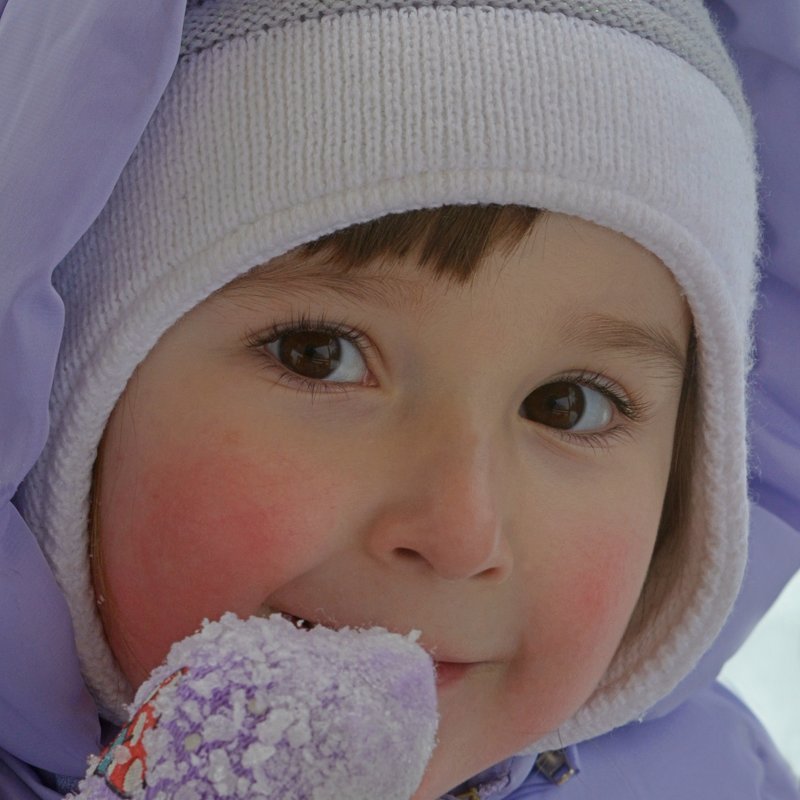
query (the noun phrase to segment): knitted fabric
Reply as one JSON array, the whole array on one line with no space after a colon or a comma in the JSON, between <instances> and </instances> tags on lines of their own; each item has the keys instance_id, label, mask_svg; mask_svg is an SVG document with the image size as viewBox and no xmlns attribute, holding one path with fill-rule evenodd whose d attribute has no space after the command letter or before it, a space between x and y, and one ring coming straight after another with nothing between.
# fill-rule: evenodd
<instances>
[{"instance_id":1,"label":"knitted fabric","mask_svg":"<svg viewBox=\"0 0 800 800\"><path fill-rule=\"evenodd\" d=\"M737 593L745 563L747 533L745 391L759 234L753 128L737 75L706 11L696 0L622 1L594 4L579 0L452 2L206 0L188 4L179 66L103 212L56 270L55 285L66 301L66 326L51 399L51 432L45 451L20 490L19 501L69 601L84 673L102 709L118 719L131 694L104 639L92 591L87 553L87 515L93 462L107 419L137 364L179 316L246 269L340 228L393 212L452 203L517 203L575 215L623 233L657 255L672 272L691 306L698 340L702 416L686 545L676 558L674 579L638 636L620 648L596 692L568 722L530 748L551 749L594 736L636 718L683 679L720 630Z\"/></svg>"},{"instance_id":2,"label":"knitted fabric","mask_svg":"<svg viewBox=\"0 0 800 800\"><path fill-rule=\"evenodd\" d=\"M206 622L201 631L173 645L164 664L155 669L138 690L131 708L131 720L101 757L95 758L75 800L155 800L159 798L313 798L335 800L346 797L407 800L418 786L434 747L437 724L435 677L432 659L415 641L415 635L401 636L377 627L365 630L300 629L279 615L242 621L228 612L217 622Z\"/></svg>"}]
</instances>

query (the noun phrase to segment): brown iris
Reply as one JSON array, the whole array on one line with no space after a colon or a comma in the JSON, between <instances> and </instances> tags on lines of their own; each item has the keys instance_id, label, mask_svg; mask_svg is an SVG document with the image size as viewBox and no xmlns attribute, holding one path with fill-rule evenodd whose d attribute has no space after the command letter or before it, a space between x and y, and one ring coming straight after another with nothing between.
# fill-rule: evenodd
<instances>
[{"instance_id":1,"label":"brown iris","mask_svg":"<svg viewBox=\"0 0 800 800\"><path fill-rule=\"evenodd\" d=\"M557 381L540 387L529 395L523 402L522 407L528 418L543 425L564 430L572 428L583 416L586 404L584 392L581 386L573 382Z\"/></svg>"},{"instance_id":2,"label":"brown iris","mask_svg":"<svg viewBox=\"0 0 800 800\"><path fill-rule=\"evenodd\" d=\"M280 337L279 355L282 362L296 372L306 377L314 379L324 379L341 364L341 349L338 337L324 331L294 331Z\"/></svg>"}]
</instances>

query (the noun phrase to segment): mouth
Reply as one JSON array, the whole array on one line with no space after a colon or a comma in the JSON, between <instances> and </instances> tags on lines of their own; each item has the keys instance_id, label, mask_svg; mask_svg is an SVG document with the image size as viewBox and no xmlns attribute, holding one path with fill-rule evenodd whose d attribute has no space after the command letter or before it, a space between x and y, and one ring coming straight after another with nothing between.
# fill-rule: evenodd
<instances>
[{"instance_id":1,"label":"mouth","mask_svg":"<svg viewBox=\"0 0 800 800\"><path fill-rule=\"evenodd\" d=\"M460 682L474 667L478 666L480 662L464 661L454 661L440 660L436 658L436 647L428 647L419 642L429 653L434 663L437 688L444 688ZM265 606L257 612L257 616L267 617L273 614L278 614L299 629L304 630L311 630L317 627L325 627L336 630L340 627L335 624L327 624L272 607Z\"/></svg>"},{"instance_id":2,"label":"mouth","mask_svg":"<svg viewBox=\"0 0 800 800\"><path fill-rule=\"evenodd\" d=\"M441 689L457 683L466 676L475 665L475 663L469 662L456 662L434 661L437 688Z\"/></svg>"},{"instance_id":3,"label":"mouth","mask_svg":"<svg viewBox=\"0 0 800 800\"><path fill-rule=\"evenodd\" d=\"M268 616L271 614L278 614L299 629L307 630L311 630L321 624L286 612L280 611L276 609L273 609L265 614L259 614L259 616Z\"/></svg>"},{"instance_id":4,"label":"mouth","mask_svg":"<svg viewBox=\"0 0 800 800\"><path fill-rule=\"evenodd\" d=\"M279 612L283 617L293 623L297 628L301 629L310 630L316 627L320 624L283 612Z\"/></svg>"},{"instance_id":5,"label":"mouth","mask_svg":"<svg viewBox=\"0 0 800 800\"><path fill-rule=\"evenodd\" d=\"M326 627L335 630L341 627L334 624L327 624L322 622L309 619L307 617L296 615L284 610L275 607L264 605L254 615L264 618L277 614L293 624L296 628L304 630L311 630L317 627Z\"/></svg>"}]
</instances>

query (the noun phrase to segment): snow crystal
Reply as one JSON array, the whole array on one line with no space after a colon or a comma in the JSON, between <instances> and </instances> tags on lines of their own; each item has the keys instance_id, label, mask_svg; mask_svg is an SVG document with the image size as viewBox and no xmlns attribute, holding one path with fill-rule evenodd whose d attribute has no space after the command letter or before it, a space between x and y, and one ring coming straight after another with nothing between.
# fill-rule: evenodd
<instances>
[{"instance_id":1,"label":"snow crystal","mask_svg":"<svg viewBox=\"0 0 800 800\"><path fill-rule=\"evenodd\" d=\"M212 750L209 755L209 763L208 774L218 795L225 796L231 795L235 791L237 783L237 777L234 772L228 754L222 750Z\"/></svg>"},{"instance_id":2,"label":"snow crystal","mask_svg":"<svg viewBox=\"0 0 800 800\"><path fill-rule=\"evenodd\" d=\"M216 713L206 719L202 728L202 739L208 742L216 741L227 742L233 741L238 736L238 730L233 720L222 713Z\"/></svg>"},{"instance_id":3,"label":"snow crystal","mask_svg":"<svg viewBox=\"0 0 800 800\"><path fill-rule=\"evenodd\" d=\"M241 759L242 766L249 770L261 763L266 761L274 755L277 749L274 746L265 744L260 741L249 746L244 752Z\"/></svg>"},{"instance_id":4,"label":"snow crystal","mask_svg":"<svg viewBox=\"0 0 800 800\"><path fill-rule=\"evenodd\" d=\"M257 725L255 731L260 743L268 745L273 745L280 741L283 737L284 733L294 721L294 714L286 709L274 709L269 712L265 720Z\"/></svg>"}]
</instances>

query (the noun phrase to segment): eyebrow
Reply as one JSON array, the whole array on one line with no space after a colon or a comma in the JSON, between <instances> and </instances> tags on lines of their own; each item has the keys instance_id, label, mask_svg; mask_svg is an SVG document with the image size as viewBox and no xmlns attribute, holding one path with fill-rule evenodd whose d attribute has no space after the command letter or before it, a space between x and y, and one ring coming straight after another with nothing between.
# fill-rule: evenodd
<instances>
[{"instance_id":1,"label":"eyebrow","mask_svg":"<svg viewBox=\"0 0 800 800\"><path fill-rule=\"evenodd\" d=\"M225 296L257 296L269 301L281 296L301 295L305 292L316 293L328 291L360 304L367 304L379 309L409 310L424 306L424 294L418 282L387 273L375 274L344 269L335 265L321 264L312 259L303 261L290 258L291 252L263 264L257 265L219 289L214 294Z\"/></svg>"},{"instance_id":2,"label":"eyebrow","mask_svg":"<svg viewBox=\"0 0 800 800\"><path fill-rule=\"evenodd\" d=\"M605 314L590 314L582 316L571 314L561 323L560 330L564 343L579 346L600 354L610 351L629 354L646 362L655 362L679 380L683 379L686 366L686 359L683 351L670 330L666 326L641 323Z\"/></svg>"},{"instance_id":3,"label":"eyebrow","mask_svg":"<svg viewBox=\"0 0 800 800\"><path fill-rule=\"evenodd\" d=\"M218 290L218 294L255 294L269 300L277 297L326 290L359 303L366 303L376 308L391 308L395 310L406 310L423 306L423 297L418 283L387 274L358 273L307 260L291 258L291 252L251 269ZM684 352L667 326L639 322L601 313L579 314L575 312L565 317L558 329L558 339L565 345L577 346L598 354L616 352L629 355L646 362L653 362L678 380L683 380L686 364Z\"/></svg>"}]
</instances>

